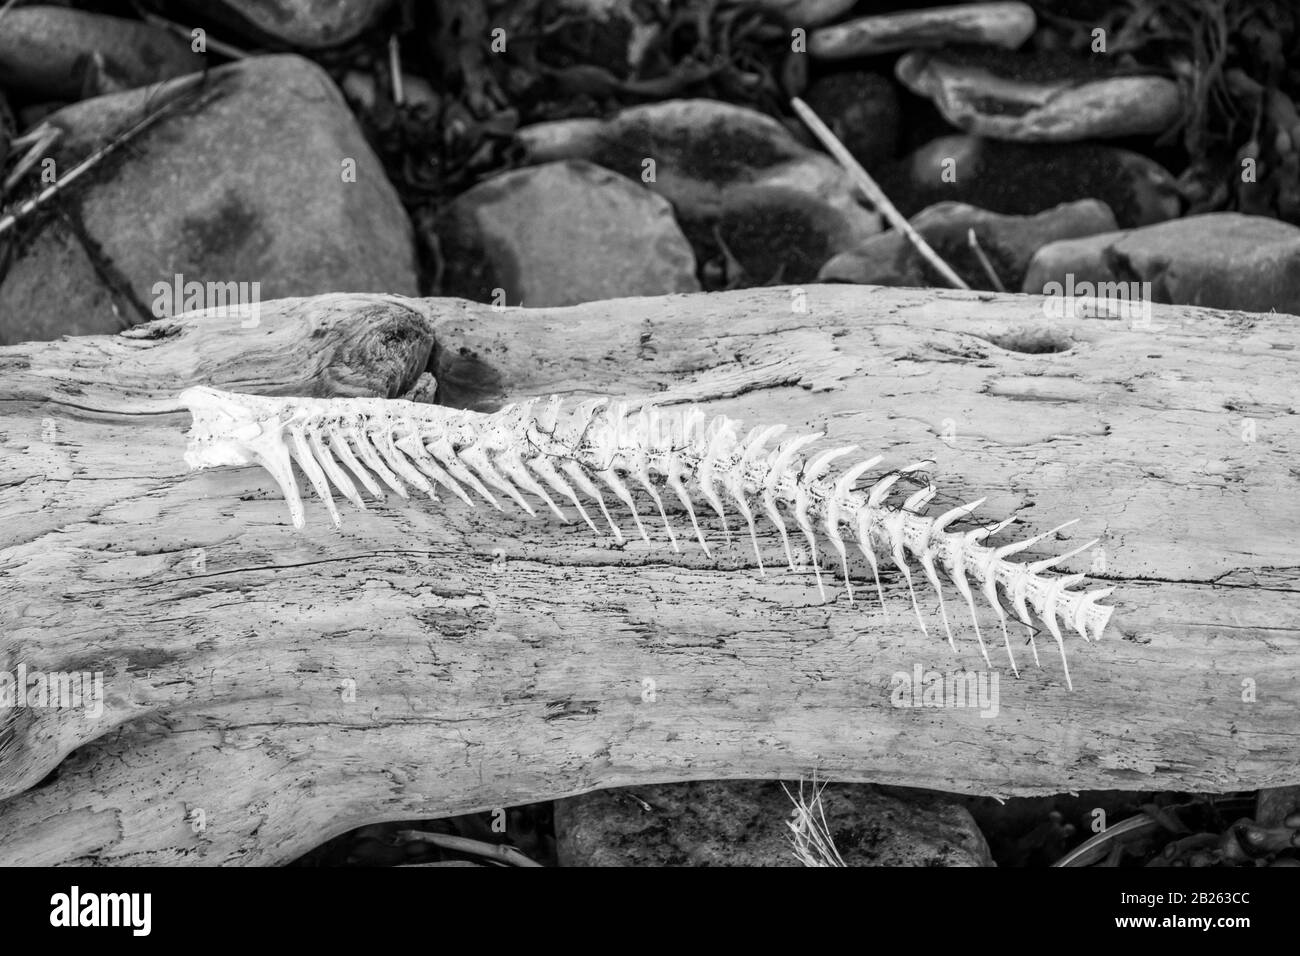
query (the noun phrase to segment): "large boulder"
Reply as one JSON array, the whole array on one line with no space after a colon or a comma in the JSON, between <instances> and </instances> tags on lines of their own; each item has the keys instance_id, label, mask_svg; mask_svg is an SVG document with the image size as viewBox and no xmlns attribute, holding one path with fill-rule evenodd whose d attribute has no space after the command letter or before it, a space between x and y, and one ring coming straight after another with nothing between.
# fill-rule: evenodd
<instances>
[{"instance_id":1,"label":"large boulder","mask_svg":"<svg viewBox=\"0 0 1300 956\"><path fill-rule=\"evenodd\" d=\"M260 300L338 291L419 294L411 226L396 194L333 83L316 64L291 54L247 59L212 72L201 89L62 194L18 234L17 251L0 285L0 343L53 338L65 333L107 333L184 308L225 304L161 291L211 283ZM87 100L54 113L48 120L65 131L54 156L62 173L115 134L135 123L165 96L156 90L137 90Z\"/></svg>"},{"instance_id":2,"label":"large boulder","mask_svg":"<svg viewBox=\"0 0 1300 956\"><path fill-rule=\"evenodd\" d=\"M675 221L669 203L624 177L586 161L563 161L507 172L469 189L451 204L436 227L443 267L441 293L503 305L560 306L620 297L698 291L693 252Z\"/></svg>"}]
</instances>

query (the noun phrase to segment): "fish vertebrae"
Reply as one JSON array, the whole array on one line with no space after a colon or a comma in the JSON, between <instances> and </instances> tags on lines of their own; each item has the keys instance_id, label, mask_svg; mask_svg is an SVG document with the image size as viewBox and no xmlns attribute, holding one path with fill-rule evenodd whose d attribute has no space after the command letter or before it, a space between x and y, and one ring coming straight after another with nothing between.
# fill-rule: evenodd
<instances>
[{"instance_id":1,"label":"fish vertebrae","mask_svg":"<svg viewBox=\"0 0 1300 956\"><path fill-rule=\"evenodd\" d=\"M650 543L628 481L649 493L675 550L682 550L662 499L666 491L679 502L705 555L713 557L696 512L698 496L718 517L729 541L728 501L747 525L760 573L765 570L756 527L755 506L778 529L791 570L796 566L787 518L805 538L819 590L826 597L817 555L819 529L839 558L849 603L855 603L844 530L868 563L882 609L886 609L879 568L882 560L895 567L906 583L922 634L929 634L917 600L912 561L938 596L942 623L950 645L956 650L938 572L941 568L969 608L984 662L990 661L978 621L973 589L977 587L998 618L1011 666L1017 672L1002 594L1021 623L1034 631L1031 607L1056 641L1070 685L1061 624L1091 642L1100 638L1114 609L1098 604L1114 589L1070 590L1086 576L1049 574L1050 569L1097 543L1092 540L1062 555L1024 564L1007 559L1076 522L1072 521L1023 541L994 547L983 543L1016 519L967 531L948 531L950 525L974 511L985 498L932 517L922 513L937 493L926 472L933 462L918 461L884 474L863 491L855 490L859 479L883 460L878 456L857 462L832 480L832 464L857 450L856 446L836 447L805 458L804 451L824 434L797 435L769 448L786 426L760 426L741 434L738 421L722 416L708 418L698 406L630 410L626 404L590 399L563 413L559 396L512 405L490 414L374 398L325 399L264 397L195 386L178 397L194 416L185 459L192 468L256 463L267 469L279 484L296 528L304 527L304 510L292 464L296 462L338 526L340 521L332 490L365 511L357 483L374 499L384 499L384 487L407 499L409 485L437 501L439 487L476 507L475 495L501 510L495 490L535 517L530 494L566 522L570 519L553 495L568 502L597 535L602 533L582 500L594 501L612 536L621 543L625 536L609 511L601 485L627 508L641 538ZM886 500L904 477L924 483L897 507Z\"/></svg>"}]
</instances>

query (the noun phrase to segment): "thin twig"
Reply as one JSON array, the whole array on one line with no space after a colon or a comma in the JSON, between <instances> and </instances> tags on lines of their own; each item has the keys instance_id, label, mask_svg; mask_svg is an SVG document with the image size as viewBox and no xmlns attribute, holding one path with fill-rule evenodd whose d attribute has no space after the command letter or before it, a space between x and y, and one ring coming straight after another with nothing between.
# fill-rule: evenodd
<instances>
[{"instance_id":1,"label":"thin twig","mask_svg":"<svg viewBox=\"0 0 1300 956\"><path fill-rule=\"evenodd\" d=\"M506 845L494 844L455 835L412 830L399 831L398 836L403 839L430 843L440 848L484 857L508 865L523 867L541 867L541 864L532 860L513 847Z\"/></svg>"},{"instance_id":2,"label":"thin twig","mask_svg":"<svg viewBox=\"0 0 1300 956\"><path fill-rule=\"evenodd\" d=\"M205 27L205 50L233 60L247 59L251 56L249 52L218 39L211 37ZM145 21L189 41L193 40L193 30L179 23L170 20L149 11L139 11Z\"/></svg>"},{"instance_id":3,"label":"thin twig","mask_svg":"<svg viewBox=\"0 0 1300 956\"><path fill-rule=\"evenodd\" d=\"M182 97L178 95L147 115L138 122L76 165L72 170L34 197L19 204L13 212L0 219L0 237L12 229L18 222L72 184L120 146L132 139L170 111L181 101ZM177 81L174 90L189 87L204 79L205 74L195 74Z\"/></svg>"},{"instance_id":4,"label":"thin twig","mask_svg":"<svg viewBox=\"0 0 1300 956\"><path fill-rule=\"evenodd\" d=\"M399 41L396 34L392 34L389 39L388 46L389 64L392 94L394 105L401 106L404 102L404 93L402 77Z\"/></svg>"},{"instance_id":5,"label":"thin twig","mask_svg":"<svg viewBox=\"0 0 1300 956\"><path fill-rule=\"evenodd\" d=\"M1095 835L1070 851L1051 865L1055 867L1078 867L1087 866L1105 858L1110 849L1109 845L1121 837L1125 837L1131 840L1159 830L1159 823L1143 813L1129 818Z\"/></svg>"},{"instance_id":6,"label":"thin twig","mask_svg":"<svg viewBox=\"0 0 1300 956\"><path fill-rule=\"evenodd\" d=\"M974 227L968 229L968 243L997 292L1006 292L1005 287L979 242Z\"/></svg>"},{"instance_id":7,"label":"thin twig","mask_svg":"<svg viewBox=\"0 0 1300 956\"><path fill-rule=\"evenodd\" d=\"M42 123L28 134L11 142L11 146L22 148L30 143L30 147L18 162L0 187L0 197L6 196L50 146L59 139L63 131L57 127Z\"/></svg>"},{"instance_id":8,"label":"thin twig","mask_svg":"<svg viewBox=\"0 0 1300 956\"><path fill-rule=\"evenodd\" d=\"M17 4L17 0L8 0L0 9L0 19L2 19L7 12Z\"/></svg>"},{"instance_id":9,"label":"thin twig","mask_svg":"<svg viewBox=\"0 0 1300 956\"><path fill-rule=\"evenodd\" d=\"M654 809L650 804L635 794L625 789L622 794L637 803L645 813L653 813Z\"/></svg>"},{"instance_id":10,"label":"thin twig","mask_svg":"<svg viewBox=\"0 0 1300 956\"><path fill-rule=\"evenodd\" d=\"M800 118L846 171L860 189L892 226L904 235L943 278L956 288L969 289L969 285L945 262L936 253L901 214L874 180L811 108L798 97L793 97L790 104Z\"/></svg>"}]
</instances>

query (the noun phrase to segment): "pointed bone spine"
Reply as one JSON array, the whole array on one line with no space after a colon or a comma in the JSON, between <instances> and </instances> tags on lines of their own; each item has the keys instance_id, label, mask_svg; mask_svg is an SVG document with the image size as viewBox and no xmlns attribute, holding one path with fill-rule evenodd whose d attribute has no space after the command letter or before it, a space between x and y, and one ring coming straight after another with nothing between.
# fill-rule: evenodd
<instances>
[{"instance_id":1,"label":"pointed bone spine","mask_svg":"<svg viewBox=\"0 0 1300 956\"><path fill-rule=\"evenodd\" d=\"M1071 524L1010 545L987 547L982 542L1008 524L966 532L948 532L945 525L975 506L964 506L936 518L918 513L936 493L929 483L898 508L886 502L899 479L923 473L933 463L923 460L884 475L863 493L826 471L845 450L825 451L803 466L796 458L807 438L791 438L770 454L763 451L779 428L753 428L742 438L736 422L721 416L706 423L699 408L630 410L598 401L584 402L565 417L554 399L538 408L534 401L486 414L380 399L275 398L237 394L199 387L186 390L179 398L195 414L186 459L194 468L259 463L272 473L286 498L295 526L303 526L303 507L290 462L292 455L325 501L331 481L349 501L360 502L340 468L321 454L326 444L376 498L383 495L371 472L401 496L407 495L398 474L429 493L423 450L495 507L500 507L475 472L535 515L517 484L563 513L523 467L524 462L582 509L560 474L597 502L619 541L623 539L593 479L598 479L630 508L639 533L649 541L623 476L634 478L651 492L660 513L667 516L651 482L660 481L688 506L692 487L714 508L726 529L726 507L718 491L723 488L752 527L751 498L771 517L779 503L807 535L817 522L836 547L847 575L847 560L839 534L846 529L867 557L880 594L877 557L890 558L907 581L921 630L928 634L916 597L912 562L920 566L932 587L940 590L939 567L957 586L959 594L973 608L971 583L996 610L1014 669L1001 594L1008 596L1017 619L1033 628L1032 607L1064 654L1062 624L1091 642L1100 639L1114 610L1097 603L1113 590L1070 591L1082 576L1047 574L1048 569L1084 549L1026 564L1007 559ZM860 464L847 470L854 481L867 469ZM821 582L812 535L814 573Z\"/></svg>"}]
</instances>

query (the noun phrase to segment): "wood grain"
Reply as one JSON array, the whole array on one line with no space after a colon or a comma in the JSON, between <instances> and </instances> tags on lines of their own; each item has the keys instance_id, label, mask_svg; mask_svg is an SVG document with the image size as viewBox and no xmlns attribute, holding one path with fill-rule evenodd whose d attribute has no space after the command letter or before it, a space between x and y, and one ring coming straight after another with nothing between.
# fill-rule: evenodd
<instances>
[{"instance_id":1,"label":"wood grain","mask_svg":"<svg viewBox=\"0 0 1300 956\"><path fill-rule=\"evenodd\" d=\"M0 721L0 863L276 863L364 822L455 814L627 784L699 779L817 776L1007 796L1095 788L1225 791L1295 783L1300 674L1300 448L1296 317L1155 306L1149 328L1114 319L1048 320L1037 297L851 286L807 286L503 312L461 301L350 295L264 304L258 329L210 317L167 320L120 335L0 348L0 669L103 671L104 712L17 709ZM839 584L823 605L811 574L778 568L779 539L761 523L768 574L759 576L748 541L674 554L657 519L645 521L655 540L617 546L581 525L448 503L391 500L332 529L318 500L307 500L308 528L295 534L270 476L254 468L187 473L181 458L189 416L175 410L174 393L194 382L275 394L399 394L411 385L431 354L441 402L483 409L549 392L703 403L709 413L821 431L896 465L933 457L941 504L987 496L986 519L1019 513L1028 534L1082 519L1025 557L1053 554L1098 535L1117 613L1101 643L1068 642L1075 691L1067 691L1051 640L1040 634L1041 669L1018 644L1019 680L993 645L999 712L891 706L895 673L985 671L966 610L949 590L958 653L943 639L933 594L921 593L931 639L921 636L900 578L885 575L888 616L864 599L850 608ZM984 636L1000 635L992 614L980 614ZM1093 568L1084 554L1065 569Z\"/></svg>"}]
</instances>

